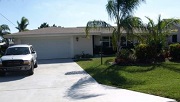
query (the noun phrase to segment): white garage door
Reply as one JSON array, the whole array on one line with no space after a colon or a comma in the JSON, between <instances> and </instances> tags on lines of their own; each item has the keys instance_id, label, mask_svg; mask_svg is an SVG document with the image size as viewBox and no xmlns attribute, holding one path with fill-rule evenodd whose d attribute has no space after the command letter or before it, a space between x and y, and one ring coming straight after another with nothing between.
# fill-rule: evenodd
<instances>
[{"instance_id":1,"label":"white garage door","mask_svg":"<svg viewBox=\"0 0 180 102\"><path fill-rule=\"evenodd\" d=\"M37 38L23 38L21 41L22 44L29 44L33 45L33 46L36 51L38 55L38 59L47 59L64 58L69 58L73 57L71 55L71 42L70 44L71 40L69 36L69 38L65 37L39 37Z\"/></svg>"}]
</instances>

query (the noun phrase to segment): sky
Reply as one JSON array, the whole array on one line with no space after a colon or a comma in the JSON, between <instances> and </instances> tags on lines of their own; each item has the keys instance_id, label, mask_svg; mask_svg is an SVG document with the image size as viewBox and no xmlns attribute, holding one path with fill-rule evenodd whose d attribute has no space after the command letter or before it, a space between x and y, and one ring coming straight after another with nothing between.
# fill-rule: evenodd
<instances>
[{"instance_id":1,"label":"sky","mask_svg":"<svg viewBox=\"0 0 180 102\"><path fill-rule=\"evenodd\" d=\"M12 33L18 32L19 31L15 28L17 25L17 21L20 21L23 16L27 18L29 20L29 24L26 28L30 30L37 29L42 23L46 22L47 23L51 26L54 24L58 26L65 27L79 27L86 26L86 25L88 21L97 20L102 20L112 25L115 25L114 21L110 19L107 13L106 9L106 5L108 0L0 0L0 25L3 24L7 24L10 28ZM158 17L158 15L161 15L163 19L164 18L173 18L180 19L180 1L178 0L146 0L146 2L141 4L134 12L134 16L140 17L146 24L147 20L145 16L149 17L156 21Z\"/></svg>"}]
</instances>

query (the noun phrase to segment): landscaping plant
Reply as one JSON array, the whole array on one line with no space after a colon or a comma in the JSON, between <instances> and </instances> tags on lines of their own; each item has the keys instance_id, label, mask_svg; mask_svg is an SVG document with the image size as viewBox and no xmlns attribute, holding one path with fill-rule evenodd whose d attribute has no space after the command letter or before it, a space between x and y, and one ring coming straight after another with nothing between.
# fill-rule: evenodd
<instances>
[{"instance_id":1,"label":"landscaping plant","mask_svg":"<svg viewBox=\"0 0 180 102\"><path fill-rule=\"evenodd\" d=\"M170 52L170 56L172 59L173 60L180 60L180 44L178 43L174 44L170 44L169 47Z\"/></svg>"}]
</instances>

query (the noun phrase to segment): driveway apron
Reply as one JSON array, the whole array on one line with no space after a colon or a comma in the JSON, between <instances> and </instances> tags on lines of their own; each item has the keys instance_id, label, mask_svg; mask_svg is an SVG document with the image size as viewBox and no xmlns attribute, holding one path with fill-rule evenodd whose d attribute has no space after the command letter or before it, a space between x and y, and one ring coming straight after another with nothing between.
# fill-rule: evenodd
<instances>
[{"instance_id":1,"label":"driveway apron","mask_svg":"<svg viewBox=\"0 0 180 102\"><path fill-rule=\"evenodd\" d=\"M78 65L70 59L55 59L53 60L41 60L40 59L38 68L35 69L35 73L31 76L27 76L26 73L9 73L4 77L0 77L0 102L175 102L175 100L161 97L142 93L131 91L125 89L121 89L103 85L99 84L88 74Z\"/></svg>"}]
</instances>

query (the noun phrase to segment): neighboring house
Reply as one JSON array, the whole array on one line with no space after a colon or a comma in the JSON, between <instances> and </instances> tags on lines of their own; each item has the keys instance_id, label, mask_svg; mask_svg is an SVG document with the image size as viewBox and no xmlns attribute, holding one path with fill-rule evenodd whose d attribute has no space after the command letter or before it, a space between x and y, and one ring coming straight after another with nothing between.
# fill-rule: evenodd
<instances>
[{"instance_id":1,"label":"neighboring house","mask_svg":"<svg viewBox=\"0 0 180 102\"><path fill-rule=\"evenodd\" d=\"M180 25L175 25L173 31L172 29L172 33L168 38L168 44L175 43L180 43Z\"/></svg>"},{"instance_id":2,"label":"neighboring house","mask_svg":"<svg viewBox=\"0 0 180 102\"><path fill-rule=\"evenodd\" d=\"M111 41L112 42L111 36L112 34L112 29L91 30L87 39L84 27L71 28L55 27L49 27L47 28L37 29L28 31L15 33L7 35L4 36L4 37L13 39L15 44L29 44L33 45L38 55L38 59L45 59L64 58L73 58L75 55L84 53L87 54L96 55L94 54L99 54L101 45L102 43L104 55L105 54L111 54L112 51L113 53ZM174 32L168 39L168 43L180 42L180 26L176 25ZM122 38L122 46L132 45L133 43L137 43L137 41L130 42L126 40L126 35L125 32Z\"/></svg>"}]
</instances>

